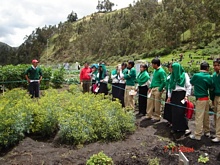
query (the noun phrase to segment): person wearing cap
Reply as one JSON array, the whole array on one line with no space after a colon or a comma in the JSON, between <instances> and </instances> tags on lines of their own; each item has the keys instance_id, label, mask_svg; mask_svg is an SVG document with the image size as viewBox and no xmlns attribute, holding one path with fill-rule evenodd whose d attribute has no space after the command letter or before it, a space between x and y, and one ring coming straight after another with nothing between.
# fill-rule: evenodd
<instances>
[{"instance_id":1,"label":"person wearing cap","mask_svg":"<svg viewBox=\"0 0 220 165\"><path fill-rule=\"evenodd\" d=\"M148 99L149 97L147 108L147 117L146 115L147 120L151 120L154 123L159 122L161 118L161 109L160 111L161 105L161 98L163 90L163 89L165 86L166 78L166 74L164 70L161 66L161 62L160 59L156 58L151 61L151 62L154 69L153 76L150 87L148 91ZM155 111L153 115L153 110Z\"/></svg>"},{"instance_id":2,"label":"person wearing cap","mask_svg":"<svg viewBox=\"0 0 220 165\"><path fill-rule=\"evenodd\" d=\"M137 77L136 80L138 84L138 93L139 91L138 101L139 113L137 114L140 118L141 117L146 115L147 103L147 98L148 86L148 82L150 78L150 77L147 71L148 66L145 64L141 64L140 67L140 72Z\"/></svg>"},{"instance_id":3,"label":"person wearing cap","mask_svg":"<svg viewBox=\"0 0 220 165\"><path fill-rule=\"evenodd\" d=\"M42 72L41 68L38 67L38 62L35 58L33 61L32 59L32 66L28 68L25 72L25 77L29 84L29 92L31 96L31 98L37 98L39 97L40 83L42 79Z\"/></svg>"},{"instance_id":4,"label":"person wearing cap","mask_svg":"<svg viewBox=\"0 0 220 165\"><path fill-rule=\"evenodd\" d=\"M80 75L80 81L83 88L83 93L89 92L90 91L91 81L91 72L92 72L91 68L90 68L88 63L86 62L85 61L84 68L81 70Z\"/></svg>"},{"instance_id":5,"label":"person wearing cap","mask_svg":"<svg viewBox=\"0 0 220 165\"><path fill-rule=\"evenodd\" d=\"M136 71L134 67L134 61L129 61L128 64L127 69L125 74L124 72L124 78L122 78L126 80L125 93L124 97L125 107L129 107L133 109L134 111L135 107L134 94L133 94L135 90L136 73Z\"/></svg>"},{"instance_id":6,"label":"person wearing cap","mask_svg":"<svg viewBox=\"0 0 220 165\"><path fill-rule=\"evenodd\" d=\"M219 60L215 60L213 63L214 69L215 71L213 75L213 89L214 87L213 95L211 97L212 103L214 106L214 113L215 113L214 117L216 132L215 130L216 134L216 136L213 140L212 138L212 142L216 142L214 143L220 142L220 62Z\"/></svg>"},{"instance_id":7,"label":"person wearing cap","mask_svg":"<svg viewBox=\"0 0 220 165\"><path fill-rule=\"evenodd\" d=\"M208 73L209 69L209 64L206 62L204 62L200 64L200 71L199 73L195 73L191 79L190 82L194 87L194 94L196 98L195 120L195 129L194 134L190 135L190 138L196 140L201 140L201 136L203 135L203 130L205 136L210 137L210 133L209 116L209 92L210 94L212 93L207 91L209 90L212 91L212 78L210 74Z\"/></svg>"}]
</instances>

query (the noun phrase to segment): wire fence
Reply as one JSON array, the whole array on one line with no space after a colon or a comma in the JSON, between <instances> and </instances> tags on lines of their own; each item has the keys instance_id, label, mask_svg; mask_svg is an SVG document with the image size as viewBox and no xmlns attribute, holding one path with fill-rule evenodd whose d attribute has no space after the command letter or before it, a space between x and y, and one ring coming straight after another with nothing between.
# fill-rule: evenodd
<instances>
[{"instance_id":1,"label":"wire fence","mask_svg":"<svg viewBox=\"0 0 220 165\"><path fill-rule=\"evenodd\" d=\"M140 96L144 97L148 100L153 100L159 102L164 105L166 104L170 104L169 105L181 108L185 108L187 107L183 105L183 106L178 105L170 102L171 103L165 103L167 102L162 99L160 100L153 98L148 98L147 95L144 95L138 93L138 91L136 95L137 97ZM17 83L23 83L28 81L26 80L20 80L16 81L4 81L0 82L2 89L4 95L5 90L4 85L4 84ZM209 111L204 113L207 113L211 115L213 115L220 116L220 113L217 113L213 111ZM111 86L125 91L125 89L113 84L114 83L108 83L112 85ZM188 108L188 109L199 112L199 111L203 112L205 110L200 110L195 108L191 109L193 108ZM73 82L70 84L79 85L80 85L80 82ZM63 81L62 83L64 84L68 84L68 82L67 81ZM51 81L48 79L42 79L42 81ZM58 81L60 84L61 82L62 81Z\"/></svg>"}]
</instances>

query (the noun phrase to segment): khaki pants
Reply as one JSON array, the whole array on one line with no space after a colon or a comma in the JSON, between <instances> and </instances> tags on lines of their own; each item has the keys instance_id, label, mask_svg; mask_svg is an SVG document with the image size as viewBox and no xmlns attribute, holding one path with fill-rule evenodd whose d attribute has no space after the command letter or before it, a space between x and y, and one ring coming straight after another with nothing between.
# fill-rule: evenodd
<instances>
[{"instance_id":1,"label":"khaki pants","mask_svg":"<svg viewBox=\"0 0 220 165\"><path fill-rule=\"evenodd\" d=\"M216 113L214 117L215 121L216 133L216 137L220 139L220 96L215 96L214 103L214 112Z\"/></svg>"},{"instance_id":2,"label":"khaki pants","mask_svg":"<svg viewBox=\"0 0 220 165\"><path fill-rule=\"evenodd\" d=\"M151 91L151 95L147 102L147 118L152 118L152 115L156 120L160 120L161 116L161 110L160 112L161 102L161 98L162 92L159 92L158 89L160 87L155 87L157 88L152 88ZM155 112L153 115L153 110L155 110Z\"/></svg>"},{"instance_id":3,"label":"khaki pants","mask_svg":"<svg viewBox=\"0 0 220 165\"><path fill-rule=\"evenodd\" d=\"M204 133L208 133L210 132L209 119L209 100L202 100L204 101L197 100L196 103L195 120L195 137L196 137L200 138L202 135L204 129Z\"/></svg>"},{"instance_id":4,"label":"khaki pants","mask_svg":"<svg viewBox=\"0 0 220 165\"><path fill-rule=\"evenodd\" d=\"M131 90L135 90L135 87L133 86L127 86L126 84L124 97L125 107L129 107L133 109L134 110L135 109L135 105L134 96L133 95L129 95L129 93Z\"/></svg>"}]
</instances>

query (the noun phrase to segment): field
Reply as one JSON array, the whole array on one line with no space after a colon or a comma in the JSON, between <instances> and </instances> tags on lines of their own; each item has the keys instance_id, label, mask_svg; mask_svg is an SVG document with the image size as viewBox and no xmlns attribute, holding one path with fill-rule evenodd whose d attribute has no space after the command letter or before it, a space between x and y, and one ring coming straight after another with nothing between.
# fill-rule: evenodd
<instances>
[{"instance_id":1,"label":"field","mask_svg":"<svg viewBox=\"0 0 220 165\"><path fill-rule=\"evenodd\" d=\"M87 159L94 154L102 151L114 160L115 164L122 165L132 165L163 164L171 164L175 165L178 164L178 154L177 149L180 144L194 149L194 151L187 153L188 151L185 153L191 164L199 164L198 159L200 155L208 154L209 160L206 164L219 164L220 160L219 145L213 144L210 141L210 139L204 137L201 142L197 142L193 141L186 137L176 142L172 149L166 149L165 145L166 146L172 143L173 138L169 135L169 129L165 125L165 121L161 121L160 123L152 125L150 122L143 119L137 119L137 131L133 135L129 135L125 140L116 142L108 143L97 142L95 143L83 146L80 148L74 148L71 146L64 145L60 145L55 143L53 138L46 141L38 139L35 137L28 137L21 141L18 145L5 155L1 154L0 164L60 164L73 164L77 165L85 164ZM193 128L195 122L191 121L190 124L191 128Z\"/></svg>"},{"instance_id":2,"label":"field","mask_svg":"<svg viewBox=\"0 0 220 165\"><path fill-rule=\"evenodd\" d=\"M122 140L115 140L106 142L100 139L96 142L81 144L83 143L78 143L77 145L60 143L57 139L59 138L57 133L48 135L43 137L38 134L26 134L24 139L18 143L15 147L12 147L2 150L0 157L0 164L4 165L13 164L56 164L63 165L69 164L80 165L85 164L89 157L102 151L108 156L112 158L115 164L120 165L132 165L163 164L161 165L171 164L175 165L178 164L178 149L182 148L184 153L190 161L190 164L202 164L198 162L199 156L208 157L209 161L205 164L220 164L220 159L219 144L213 144L209 138L203 137L199 142L191 140L183 135L173 136L170 133L170 128L166 127L166 121L162 119L159 123L153 124L144 118L139 118L137 117L135 121L136 132L127 134ZM189 121L189 127L194 130L194 119ZM64 92L69 88L66 85L63 89L59 89L60 92ZM213 132L213 116L210 114L210 119ZM43 100L41 104L47 104ZM50 93L51 96L47 97L55 97ZM50 104L45 106L51 107ZM65 102L64 98L61 99Z\"/></svg>"},{"instance_id":3,"label":"field","mask_svg":"<svg viewBox=\"0 0 220 165\"><path fill-rule=\"evenodd\" d=\"M113 104L109 98L102 100L101 96L94 98L94 96L86 95L81 94L80 86L69 86L69 84L78 84L79 71L64 71L65 75L60 75L60 69L52 69L52 83L60 85L61 80L61 88L55 90L50 88L46 90L41 91L42 98L38 101L29 102L24 90L17 89L10 91L8 97L6 92L6 98L1 98L0 109L0 130L4 133L0 133L0 164L4 165L13 164L35 164L57 164L62 165L70 164L79 165L86 164L87 160L93 155L103 151L105 154L113 159L114 164L121 165L137 165L178 164L179 160L178 150L181 149L189 160L191 164L204 164L197 161L202 161L206 164L220 164L220 159L219 144L211 143L211 139L203 136L201 141L194 141L183 135L173 136L170 132L170 128L166 127L166 121L162 119L159 123L154 124L144 118L139 118L135 115L137 111L134 112L124 113L115 101ZM187 61L190 60L189 54L192 54L193 60L198 59L195 53L185 51L184 58L181 63L186 68L193 68L187 66ZM179 60L179 53L160 58L163 64L174 59ZM194 130L195 124L194 119L189 121L190 130ZM212 134L214 134L213 121L213 115L210 115L211 127ZM193 63L193 67L198 69L199 64ZM191 96L190 100L195 102L195 98ZM109 71L113 69L113 66L108 66ZM209 60L210 65L213 60ZM202 58L197 60L201 62ZM163 114L163 106L161 110Z\"/></svg>"}]
</instances>

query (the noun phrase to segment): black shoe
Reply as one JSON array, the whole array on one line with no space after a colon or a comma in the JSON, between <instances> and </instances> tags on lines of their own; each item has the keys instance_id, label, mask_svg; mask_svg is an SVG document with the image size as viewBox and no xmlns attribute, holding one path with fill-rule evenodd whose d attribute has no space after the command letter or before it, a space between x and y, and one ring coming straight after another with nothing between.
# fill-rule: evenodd
<instances>
[{"instance_id":1,"label":"black shoe","mask_svg":"<svg viewBox=\"0 0 220 165\"><path fill-rule=\"evenodd\" d=\"M168 127L172 126L172 124L168 122L167 124L166 122L166 127Z\"/></svg>"},{"instance_id":2,"label":"black shoe","mask_svg":"<svg viewBox=\"0 0 220 165\"><path fill-rule=\"evenodd\" d=\"M160 120L152 119L151 121L154 123L160 122Z\"/></svg>"},{"instance_id":3,"label":"black shoe","mask_svg":"<svg viewBox=\"0 0 220 165\"><path fill-rule=\"evenodd\" d=\"M148 120L152 120L152 118L147 117L144 119Z\"/></svg>"},{"instance_id":4,"label":"black shoe","mask_svg":"<svg viewBox=\"0 0 220 165\"><path fill-rule=\"evenodd\" d=\"M177 132L173 130L170 131L171 134L175 134Z\"/></svg>"},{"instance_id":5,"label":"black shoe","mask_svg":"<svg viewBox=\"0 0 220 165\"><path fill-rule=\"evenodd\" d=\"M185 129L185 136L187 136L191 134L191 130L187 129L186 131Z\"/></svg>"}]
</instances>

